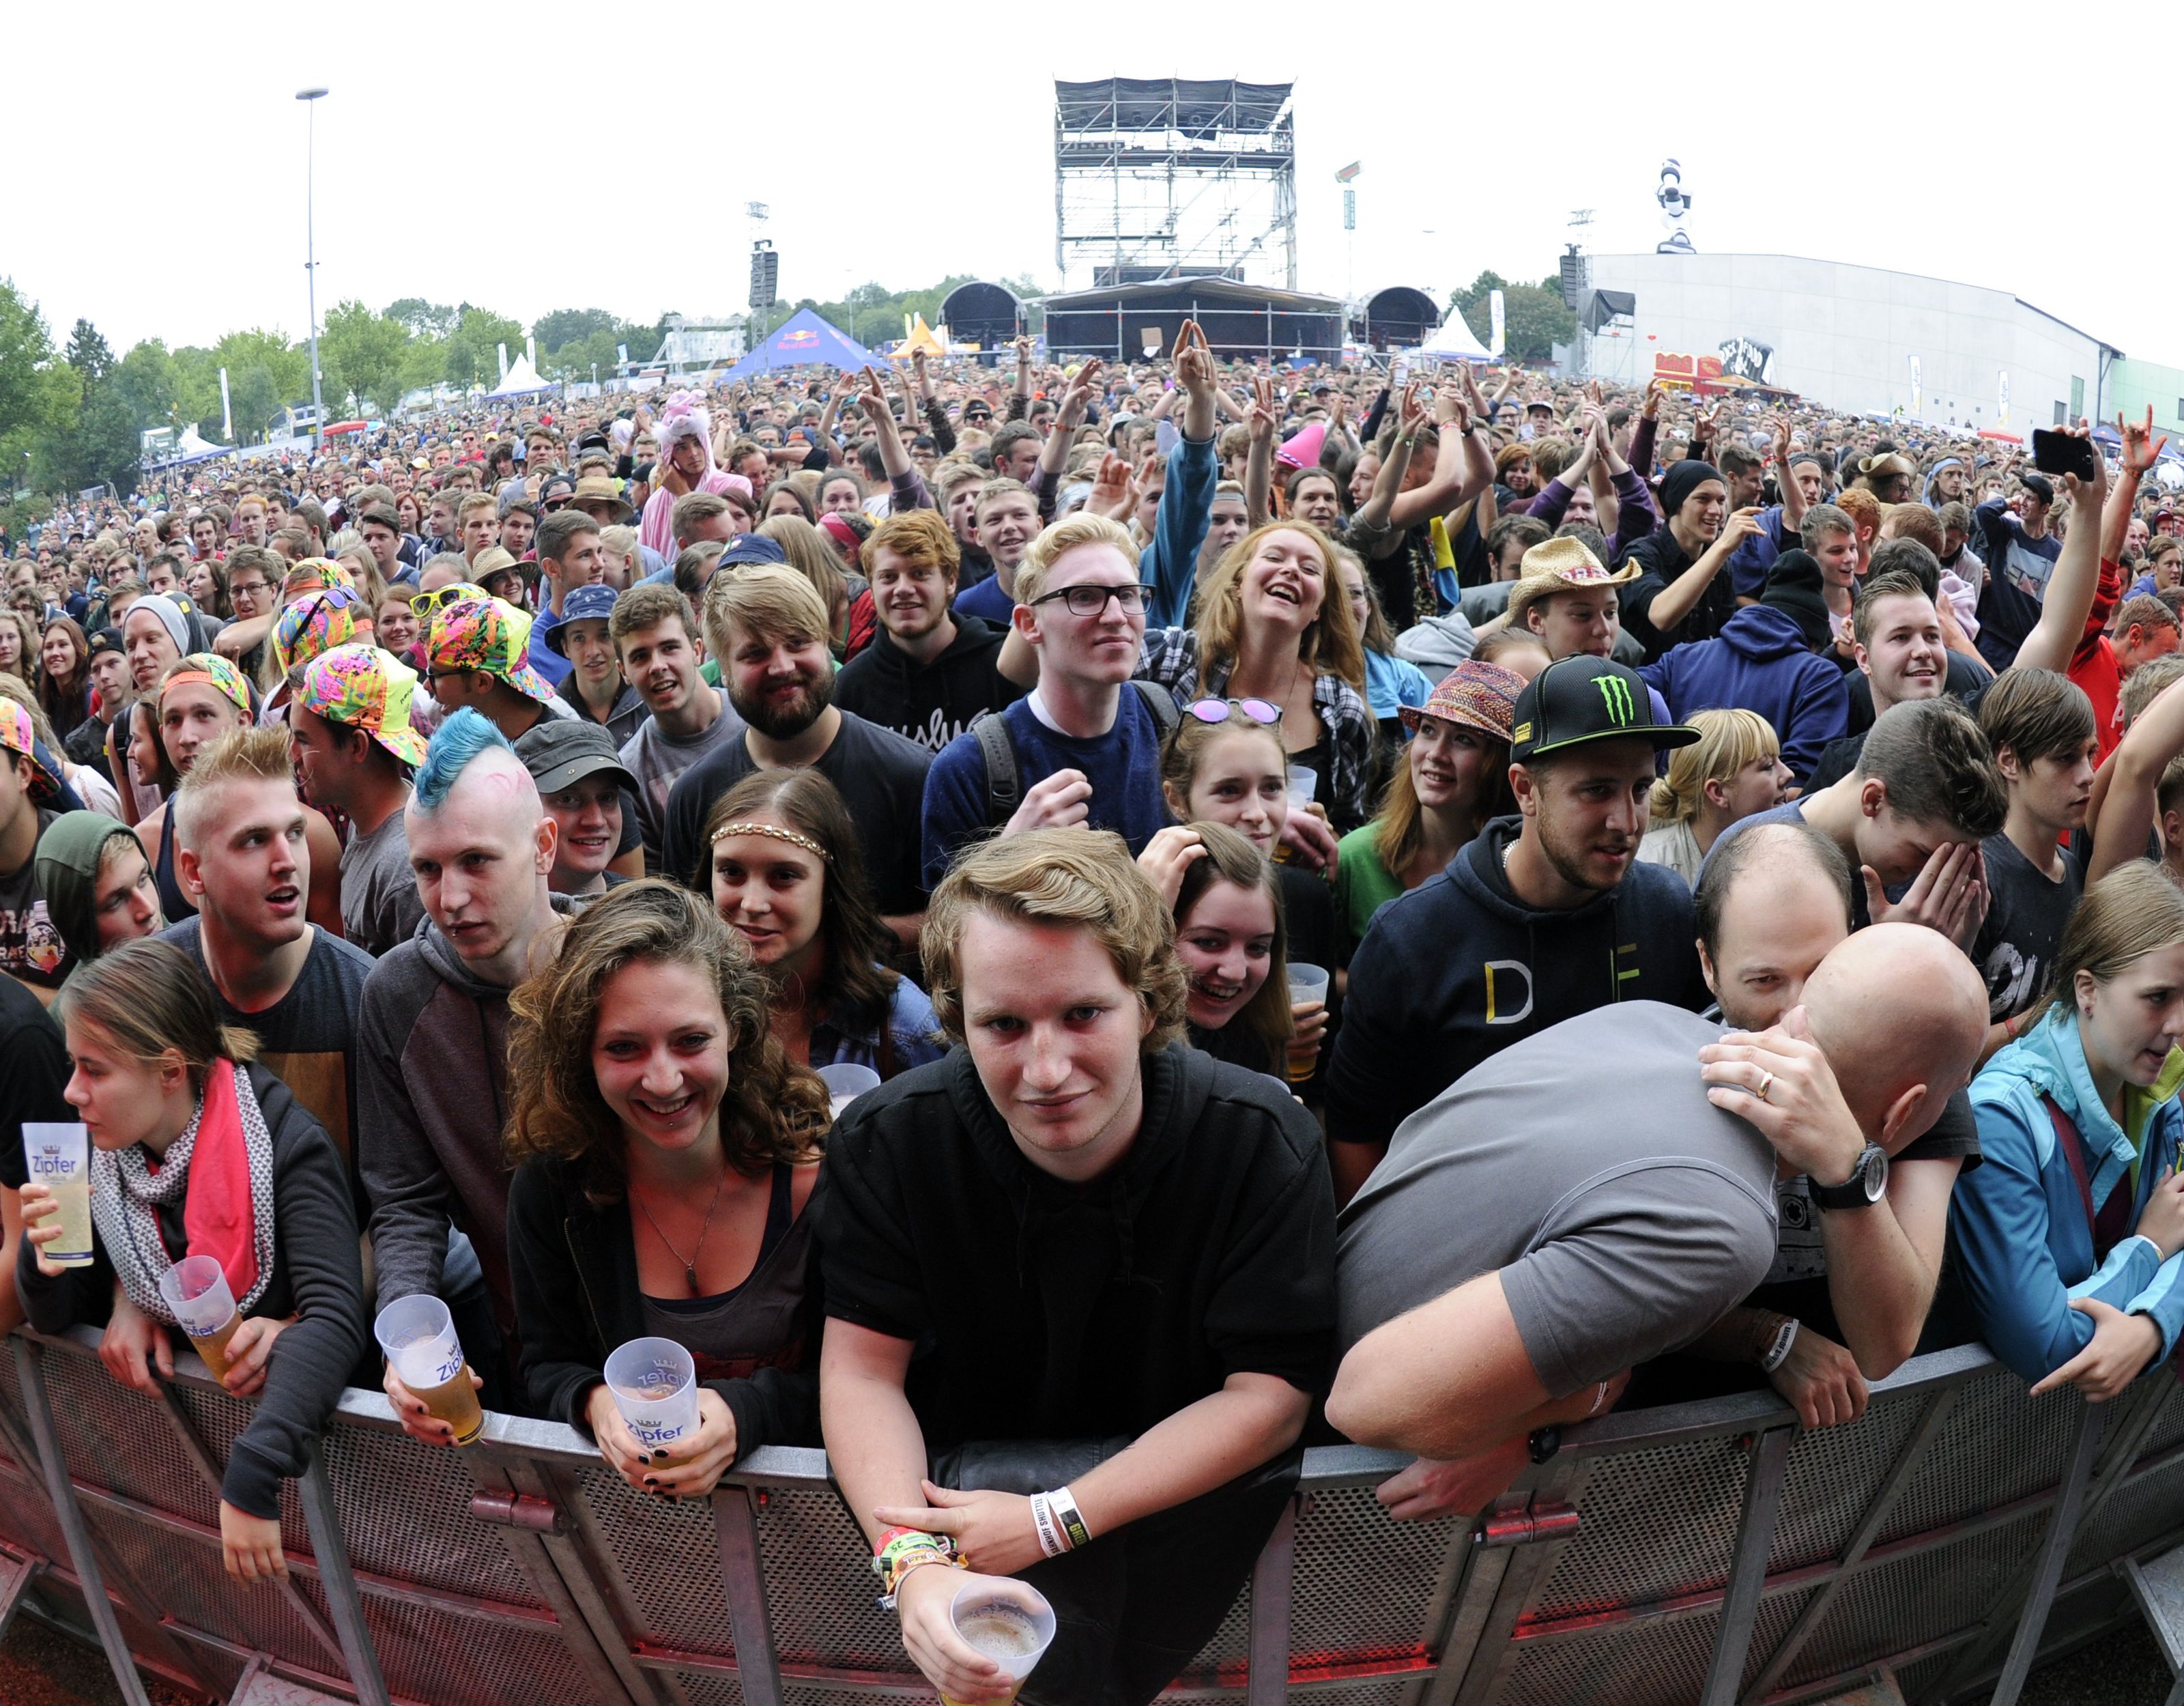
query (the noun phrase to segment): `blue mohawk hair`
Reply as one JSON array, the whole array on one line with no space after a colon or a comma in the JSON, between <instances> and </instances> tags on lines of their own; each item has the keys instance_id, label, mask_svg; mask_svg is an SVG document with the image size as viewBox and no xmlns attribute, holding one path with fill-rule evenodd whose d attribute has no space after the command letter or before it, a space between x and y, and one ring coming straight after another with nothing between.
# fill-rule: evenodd
<instances>
[{"instance_id":1,"label":"blue mohawk hair","mask_svg":"<svg viewBox=\"0 0 2184 1706\"><path fill-rule=\"evenodd\" d=\"M464 771L482 753L497 748L514 756L514 747L490 719L466 706L449 715L430 740L423 762L414 777L414 803L418 810L427 814L437 811Z\"/></svg>"}]
</instances>

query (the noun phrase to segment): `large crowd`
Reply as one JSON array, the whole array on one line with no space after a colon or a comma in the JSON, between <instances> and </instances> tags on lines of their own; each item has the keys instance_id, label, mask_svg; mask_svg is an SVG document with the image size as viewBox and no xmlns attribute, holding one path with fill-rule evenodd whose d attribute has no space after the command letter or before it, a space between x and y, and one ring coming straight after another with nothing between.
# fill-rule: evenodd
<instances>
[{"instance_id":1,"label":"large crowd","mask_svg":"<svg viewBox=\"0 0 2184 1706\"><path fill-rule=\"evenodd\" d=\"M1188 323L1164 360L956 362L447 414L284 455L193 466L56 514L9 550L0 640L0 1326L97 1327L115 1379L156 1392L182 1346L170 1270L214 1257L240 1313L220 1378L254 1406L225 1464L220 1532L237 1576L284 1575L277 1499L346 1385L378 1385L416 1441L450 1447L459 1427L381 1358L371 1322L398 1298L443 1301L485 1408L567 1422L643 1494L694 1498L758 1447L823 1444L911 1661L952 1700L1005 1698L1011 1682L950 1621L960 1587L1017 1577L1047 1596L1061 1632L1022 1698L1050 1703L1150 1701L1216 1628L1289 1497L1305 1443L1341 1437L1416 1456L1379 1495L1398 1519L1474 1513L1611 1408L1771 1387L1814 1429L1855 1420L1874 1382L1921 1349L1981 1340L2030 1383L2105 1400L2173 1353L2183 1320L2184 523L2148 477L2162 447L2137 423L2057 477L2009 443L1774 404L1497 375L1227 362ZM604 1370L632 1340L671 1340L696 1370L699 1421L671 1452L638 1439ZM58 1262L62 1203L26 1166L23 1121L88 1128L92 1259Z\"/></svg>"}]
</instances>

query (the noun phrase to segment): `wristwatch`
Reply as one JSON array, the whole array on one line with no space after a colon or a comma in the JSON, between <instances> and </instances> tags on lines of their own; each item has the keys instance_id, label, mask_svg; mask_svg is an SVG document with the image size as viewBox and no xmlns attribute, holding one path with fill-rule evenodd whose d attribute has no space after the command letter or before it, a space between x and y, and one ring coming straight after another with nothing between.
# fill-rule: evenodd
<instances>
[{"instance_id":1,"label":"wristwatch","mask_svg":"<svg viewBox=\"0 0 2184 1706\"><path fill-rule=\"evenodd\" d=\"M1808 1180L1812 1200L1821 1210L1847 1210L1869 1207L1880 1201L1886 1188L1888 1168L1887 1154L1877 1145L1868 1141L1859 1153L1848 1179L1837 1185L1823 1185L1816 1180Z\"/></svg>"},{"instance_id":2,"label":"wristwatch","mask_svg":"<svg viewBox=\"0 0 2184 1706\"><path fill-rule=\"evenodd\" d=\"M1561 1447L1561 1429L1557 1426L1549 1425L1531 1430L1527 1438L1528 1456L1533 1464L1543 1464L1557 1454Z\"/></svg>"}]
</instances>

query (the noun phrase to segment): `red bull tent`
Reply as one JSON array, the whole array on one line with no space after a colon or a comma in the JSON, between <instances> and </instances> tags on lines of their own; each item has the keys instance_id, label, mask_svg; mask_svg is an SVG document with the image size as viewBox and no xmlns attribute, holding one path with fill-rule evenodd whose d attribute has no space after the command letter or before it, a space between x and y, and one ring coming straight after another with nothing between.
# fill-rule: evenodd
<instances>
[{"instance_id":1,"label":"red bull tent","mask_svg":"<svg viewBox=\"0 0 2184 1706\"><path fill-rule=\"evenodd\" d=\"M807 365L826 365L851 371L870 366L884 372L889 364L812 311L802 309L722 376L732 381L762 372Z\"/></svg>"}]
</instances>

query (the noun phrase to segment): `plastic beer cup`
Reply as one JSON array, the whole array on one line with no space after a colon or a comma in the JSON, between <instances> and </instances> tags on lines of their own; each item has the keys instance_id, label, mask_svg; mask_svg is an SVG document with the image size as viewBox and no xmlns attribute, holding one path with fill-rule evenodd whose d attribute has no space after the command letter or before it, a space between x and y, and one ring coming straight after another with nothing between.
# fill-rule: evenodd
<instances>
[{"instance_id":1,"label":"plastic beer cup","mask_svg":"<svg viewBox=\"0 0 2184 1706\"><path fill-rule=\"evenodd\" d=\"M1011 1686L1008 1699L1012 1701L1052 1642L1057 1624L1050 1604L1036 1590L1017 1581L968 1584L958 1592L951 1605L951 1621L959 1637L982 1654L999 1661ZM943 1694L946 1706L962 1706Z\"/></svg>"},{"instance_id":2,"label":"plastic beer cup","mask_svg":"<svg viewBox=\"0 0 2184 1706\"><path fill-rule=\"evenodd\" d=\"M1291 962L1287 968L1288 983L1292 1006L1316 1002L1324 1006L1332 974L1325 968L1306 962ZM1288 1080L1293 1084L1308 1083L1318 1063L1316 1057L1301 1067L1293 1058L1284 1062Z\"/></svg>"},{"instance_id":3,"label":"plastic beer cup","mask_svg":"<svg viewBox=\"0 0 2184 1706\"><path fill-rule=\"evenodd\" d=\"M1304 809L1312 804L1316 797L1318 778L1317 771L1310 766L1291 764L1285 767L1285 782L1290 810L1295 811Z\"/></svg>"},{"instance_id":4,"label":"plastic beer cup","mask_svg":"<svg viewBox=\"0 0 2184 1706\"><path fill-rule=\"evenodd\" d=\"M878 1072L867 1067L847 1063L826 1066L816 1070L828 1089L831 1104L831 1118L837 1121L851 1101L869 1090L878 1088L882 1081Z\"/></svg>"},{"instance_id":5,"label":"plastic beer cup","mask_svg":"<svg viewBox=\"0 0 2184 1706\"><path fill-rule=\"evenodd\" d=\"M374 1334L399 1379L435 1417L452 1425L456 1446L467 1445L479 1437L484 1418L471 1373L444 1302L428 1294L413 1294L391 1303L379 1313Z\"/></svg>"},{"instance_id":6,"label":"plastic beer cup","mask_svg":"<svg viewBox=\"0 0 2184 1706\"><path fill-rule=\"evenodd\" d=\"M673 1341L656 1336L630 1340L609 1355L602 1373L625 1425L647 1454L666 1452L670 1462L679 1459L700 1424L694 1363L688 1351Z\"/></svg>"},{"instance_id":7,"label":"plastic beer cup","mask_svg":"<svg viewBox=\"0 0 2184 1706\"><path fill-rule=\"evenodd\" d=\"M162 1296L215 1380L224 1382L229 1369L226 1349L239 1323L236 1302L220 1263L214 1257L201 1255L185 1257L161 1275L159 1284Z\"/></svg>"},{"instance_id":8,"label":"plastic beer cup","mask_svg":"<svg viewBox=\"0 0 2184 1706\"><path fill-rule=\"evenodd\" d=\"M92 1262L92 1227L90 1207L89 1146L87 1129L81 1123L24 1123L20 1129L30 1181L46 1185L58 1207L61 1238L44 1246L41 1253L46 1261L68 1268L87 1266Z\"/></svg>"}]
</instances>

